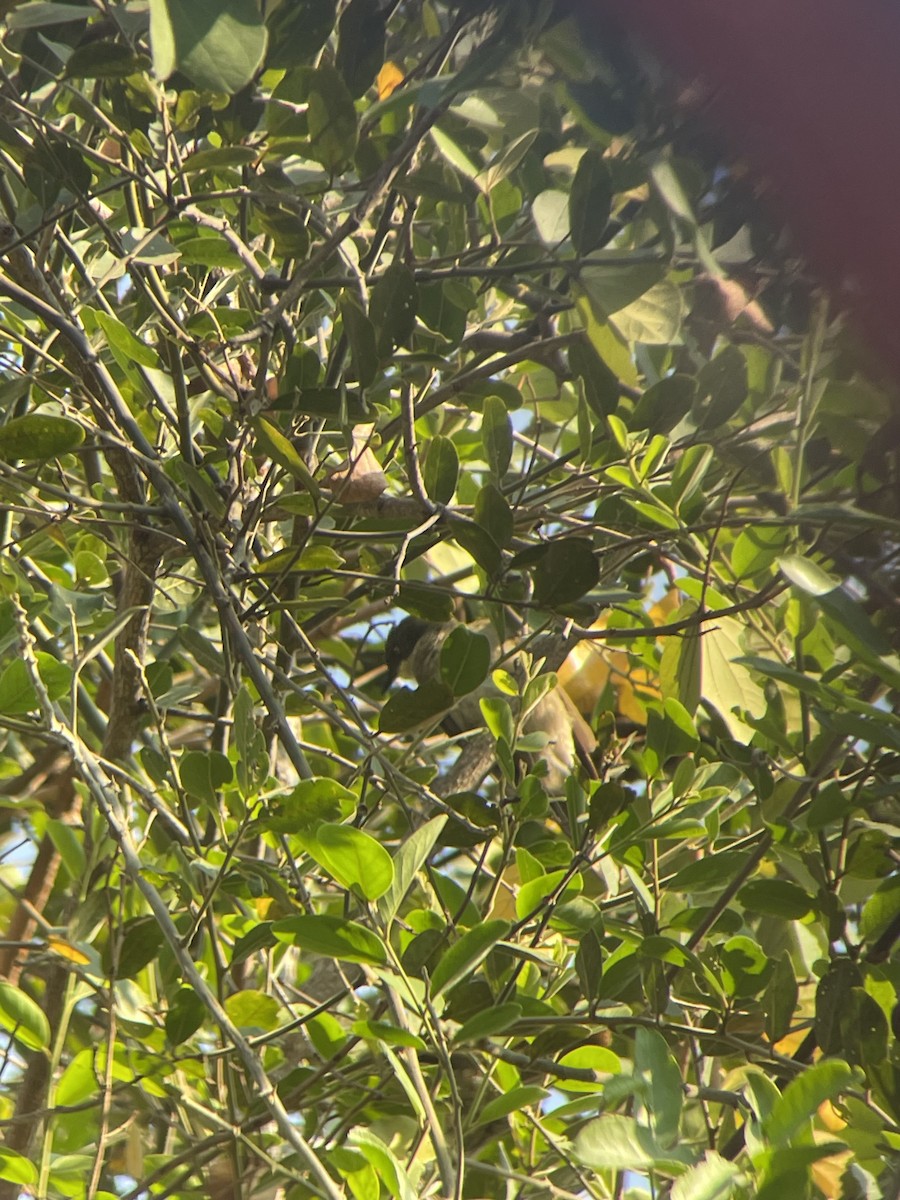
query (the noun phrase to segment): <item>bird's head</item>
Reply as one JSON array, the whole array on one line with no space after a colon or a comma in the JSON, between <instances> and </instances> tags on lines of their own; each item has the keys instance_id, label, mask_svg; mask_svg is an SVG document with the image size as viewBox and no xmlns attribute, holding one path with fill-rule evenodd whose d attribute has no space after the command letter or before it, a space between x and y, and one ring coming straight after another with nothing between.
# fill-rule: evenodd
<instances>
[{"instance_id":1,"label":"bird's head","mask_svg":"<svg viewBox=\"0 0 900 1200\"><path fill-rule=\"evenodd\" d=\"M407 666L422 638L431 631L437 631L440 627L411 615L392 627L385 642L385 661L387 669L387 678L384 686L386 691L400 674L412 673Z\"/></svg>"}]
</instances>

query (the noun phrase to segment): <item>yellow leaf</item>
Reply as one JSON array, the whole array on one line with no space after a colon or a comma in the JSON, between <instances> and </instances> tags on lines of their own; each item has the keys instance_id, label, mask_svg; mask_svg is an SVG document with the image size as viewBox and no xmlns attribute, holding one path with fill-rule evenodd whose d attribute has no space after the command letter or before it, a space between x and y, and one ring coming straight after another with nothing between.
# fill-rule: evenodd
<instances>
[{"instance_id":1,"label":"yellow leaf","mask_svg":"<svg viewBox=\"0 0 900 1200\"><path fill-rule=\"evenodd\" d=\"M578 709L585 715L591 715L598 698L609 685L615 696L615 710L618 715L644 727L647 721L645 701L661 697L657 678L646 667L636 664L627 652L601 642L583 642L572 651L559 671L560 682ZM662 599L650 608L648 615L655 625L664 625L679 602L677 589L671 589ZM607 619L604 614L594 625L595 629L606 629Z\"/></svg>"},{"instance_id":2,"label":"yellow leaf","mask_svg":"<svg viewBox=\"0 0 900 1200\"><path fill-rule=\"evenodd\" d=\"M82 951L64 939L54 935L50 935L47 939L47 945L49 949L58 955L71 961L83 965L90 963L90 958Z\"/></svg>"},{"instance_id":3,"label":"yellow leaf","mask_svg":"<svg viewBox=\"0 0 900 1200\"><path fill-rule=\"evenodd\" d=\"M389 60L383 64L377 76L376 81L379 101L390 96L393 92L405 78L405 74L397 64Z\"/></svg>"},{"instance_id":4,"label":"yellow leaf","mask_svg":"<svg viewBox=\"0 0 900 1200\"><path fill-rule=\"evenodd\" d=\"M509 865L504 869L494 896L488 919L502 918L502 919L516 920L515 905L515 898L521 883L518 867L514 863Z\"/></svg>"}]
</instances>

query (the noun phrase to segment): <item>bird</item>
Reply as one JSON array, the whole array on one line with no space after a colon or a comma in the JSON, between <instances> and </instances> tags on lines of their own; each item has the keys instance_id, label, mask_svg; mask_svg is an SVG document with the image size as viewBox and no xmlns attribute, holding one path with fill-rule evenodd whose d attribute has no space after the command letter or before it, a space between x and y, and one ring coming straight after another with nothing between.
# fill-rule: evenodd
<instances>
[{"instance_id":1,"label":"bird","mask_svg":"<svg viewBox=\"0 0 900 1200\"><path fill-rule=\"evenodd\" d=\"M540 733L546 736L546 745L540 753L548 768L543 783L550 794L565 790L565 781L582 764L590 774L596 774L591 757L598 744L589 725L562 688L555 682L522 718L521 731L525 735ZM409 615L391 628L385 643L386 689L399 677L411 678L420 686L441 679L441 649L447 638L459 623L454 621L439 624ZM460 732L485 727L480 701L489 697L512 699L498 688L489 674L483 683L472 691L458 698L446 711L441 724L450 732ZM511 643L501 647L493 626L489 621L477 621L466 626L470 631L485 634L490 646L492 668L502 666L523 689L530 675L525 658Z\"/></svg>"}]
</instances>

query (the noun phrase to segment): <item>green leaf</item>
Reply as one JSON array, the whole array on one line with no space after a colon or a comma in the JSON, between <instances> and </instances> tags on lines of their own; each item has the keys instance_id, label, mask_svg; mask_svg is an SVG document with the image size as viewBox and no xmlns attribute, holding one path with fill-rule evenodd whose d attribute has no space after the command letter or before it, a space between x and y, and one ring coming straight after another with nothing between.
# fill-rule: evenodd
<instances>
[{"instance_id":1,"label":"green leaf","mask_svg":"<svg viewBox=\"0 0 900 1200\"><path fill-rule=\"evenodd\" d=\"M347 1142L357 1149L374 1168L387 1189L387 1194L397 1200L416 1200L418 1193L413 1186L405 1169L387 1144L368 1128L359 1125L351 1131Z\"/></svg>"},{"instance_id":2,"label":"green leaf","mask_svg":"<svg viewBox=\"0 0 900 1200\"><path fill-rule=\"evenodd\" d=\"M509 467L512 452L513 440L512 424L507 407L498 396L487 396L484 401L482 412L482 441L488 466L497 480L502 479Z\"/></svg>"},{"instance_id":3,"label":"green leaf","mask_svg":"<svg viewBox=\"0 0 900 1200\"><path fill-rule=\"evenodd\" d=\"M182 785L189 794L210 803L215 803L217 792L223 787L232 782L234 776L232 764L224 754L214 751L186 751L179 764L179 774Z\"/></svg>"},{"instance_id":4,"label":"green leaf","mask_svg":"<svg viewBox=\"0 0 900 1200\"><path fill-rule=\"evenodd\" d=\"M350 825L328 823L317 826L313 837L306 842L308 850L342 886L351 889L368 901L375 901L385 894L391 886L394 876L394 867L390 856L381 844L369 834Z\"/></svg>"},{"instance_id":5,"label":"green leaf","mask_svg":"<svg viewBox=\"0 0 900 1200\"><path fill-rule=\"evenodd\" d=\"M371 385L376 376L378 365L378 357L376 333L373 323L363 311L359 301L352 294L345 292L341 298L339 306L351 352L351 357L355 376L362 388Z\"/></svg>"},{"instance_id":6,"label":"green leaf","mask_svg":"<svg viewBox=\"0 0 900 1200\"><path fill-rule=\"evenodd\" d=\"M748 910L789 920L799 920L808 914L814 906L814 902L799 885L786 880L772 879L754 879L745 885L738 894L737 900Z\"/></svg>"},{"instance_id":7,"label":"green leaf","mask_svg":"<svg viewBox=\"0 0 900 1200\"><path fill-rule=\"evenodd\" d=\"M824 1055L835 1054L844 1050L843 1015L849 1011L852 990L862 984L862 975L856 964L845 958L835 958L817 984L815 1000L815 1032L817 1042Z\"/></svg>"},{"instance_id":8,"label":"green leaf","mask_svg":"<svg viewBox=\"0 0 900 1200\"><path fill-rule=\"evenodd\" d=\"M0 1026L16 1039L21 1045L30 1050L45 1050L49 1047L51 1034L48 1019L37 1003L21 989L9 983L0 981Z\"/></svg>"},{"instance_id":9,"label":"green leaf","mask_svg":"<svg viewBox=\"0 0 900 1200\"><path fill-rule=\"evenodd\" d=\"M64 821L50 818L47 823L47 834L52 841L71 879L76 880L81 879L86 869L87 861L83 844L83 834Z\"/></svg>"},{"instance_id":10,"label":"green leaf","mask_svg":"<svg viewBox=\"0 0 900 1200\"><path fill-rule=\"evenodd\" d=\"M849 1007L842 1015L842 1025L844 1032L844 1053L850 1061L862 1065L870 1074L883 1066L888 1058L890 1033L886 1014L877 1000L861 987L851 989Z\"/></svg>"},{"instance_id":11,"label":"green leaf","mask_svg":"<svg viewBox=\"0 0 900 1200\"><path fill-rule=\"evenodd\" d=\"M813 560L801 555L784 555L778 561L779 567L790 583L812 596L817 597L825 595L840 586L839 581L830 575L817 563Z\"/></svg>"},{"instance_id":12,"label":"green leaf","mask_svg":"<svg viewBox=\"0 0 900 1200\"><path fill-rule=\"evenodd\" d=\"M384 62L385 50L385 19L376 0L352 0L342 13L338 28L338 46L335 65L343 77L351 96L359 98L373 82L378 71Z\"/></svg>"},{"instance_id":13,"label":"green leaf","mask_svg":"<svg viewBox=\"0 0 900 1200\"><path fill-rule=\"evenodd\" d=\"M308 156L332 173L341 170L349 163L356 149L358 136L358 120L353 100L341 76L335 68L323 64L317 68L299 68L308 107L307 115L309 138Z\"/></svg>"},{"instance_id":14,"label":"green leaf","mask_svg":"<svg viewBox=\"0 0 900 1200\"><path fill-rule=\"evenodd\" d=\"M411 271L399 261L394 261L371 289L369 314L377 333L377 348L381 358L389 358L396 348L408 341L414 329L417 307L417 287Z\"/></svg>"},{"instance_id":15,"label":"green leaf","mask_svg":"<svg viewBox=\"0 0 900 1200\"><path fill-rule=\"evenodd\" d=\"M318 486L293 445L275 425L260 416L254 423L255 432L260 445L271 458L302 482L308 492L318 501L320 494Z\"/></svg>"},{"instance_id":16,"label":"green leaf","mask_svg":"<svg viewBox=\"0 0 900 1200\"><path fill-rule=\"evenodd\" d=\"M442 992L448 990L465 977L472 974L493 948L509 931L509 922L496 919L482 922L462 935L441 957L432 975L431 984L432 997L436 997Z\"/></svg>"},{"instance_id":17,"label":"green leaf","mask_svg":"<svg viewBox=\"0 0 900 1200\"><path fill-rule=\"evenodd\" d=\"M93 1046L78 1051L69 1062L58 1081L55 1090L56 1103L62 1105L78 1105L97 1094L100 1086L96 1072L99 1056Z\"/></svg>"},{"instance_id":18,"label":"green leaf","mask_svg":"<svg viewBox=\"0 0 900 1200\"><path fill-rule=\"evenodd\" d=\"M584 339L571 345L568 350L569 364L574 374L583 381L585 399L590 408L598 417L603 418L614 412L618 403L620 388L618 379L596 351L590 341Z\"/></svg>"},{"instance_id":19,"label":"green leaf","mask_svg":"<svg viewBox=\"0 0 900 1200\"><path fill-rule=\"evenodd\" d=\"M272 10L267 21L269 29L269 46L266 58L266 67L274 69L285 69L313 62L327 41L334 27L337 5L336 0L292 0Z\"/></svg>"},{"instance_id":20,"label":"green leaf","mask_svg":"<svg viewBox=\"0 0 900 1200\"><path fill-rule=\"evenodd\" d=\"M521 163L538 136L538 129L529 129L511 142L477 175L474 181L480 190L488 194L512 173Z\"/></svg>"},{"instance_id":21,"label":"green leaf","mask_svg":"<svg viewBox=\"0 0 900 1200\"><path fill-rule=\"evenodd\" d=\"M24 659L17 658L5 668L0 676L0 714L13 715L31 712L39 707L38 697L33 685L29 668ZM42 651L37 651L35 655L39 674L51 701L59 700L70 692L73 667Z\"/></svg>"},{"instance_id":22,"label":"green leaf","mask_svg":"<svg viewBox=\"0 0 900 1200\"><path fill-rule=\"evenodd\" d=\"M766 1035L773 1045L789 1032L799 997L799 990L792 962L788 953L785 950L775 962L774 969L766 987L763 1003L766 1014Z\"/></svg>"},{"instance_id":23,"label":"green leaf","mask_svg":"<svg viewBox=\"0 0 900 1200\"><path fill-rule=\"evenodd\" d=\"M564 868L541 875L522 884L518 890L516 897L516 916L520 921L541 910L545 898L558 892L559 886L569 877L569 872ZM554 903L570 899L581 890L581 879L576 876L569 879L563 891L554 898Z\"/></svg>"},{"instance_id":24,"label":"green leaf","mask_svg":"<svg viewBox=\"0 0 900 1200\"><path fill-rule=\"evenodd\" d=\"M674 1145L678 1138L683 1098L683 1089L681 1072L663 1037L658 1031L646 1028L638 1028L635 1037L635 1073L643 1078L646 1086L646 1101L650 1110L652 1129L658 1144L668 1147Z\"/></svg>"},{"instance_id":25,"label":"green leaf","mask_svg":"<svg viewBox=\"0 0 900 1200\"><path fill-rule=\"evenodd\" d=\"M748 389L747 361L740 350L735 345L728 345L700 369L697 382L700 394L710 397L710 401L701 414L700 428L716 428L728 421L738 410L747 398Z\"/></svg>"},{"instance_id":26,"label":"green leaf","mask_svg":"<svg viewBox=\"0 0 900 1200\"><path fill-rule=\"evenodd\" d=\"M737 581L752 577L767 570L782 554L791 532L786 528L773 525L769 527L763 524L752 526L741 531L731 551L731 564Z\"/></svg>"},{"instance_id":27,"label":"green leaf","mask_svg":"<svg viewBox=\"0 0 900 1200\"><path fill-rule=\"evenodd\" d=\"M159 358L155 351L139 339L118 319L102 311L95 311L94 318L102 330L118 364L124 368L134 363L147 367L159 367Z\"/></svg>"},{"instance_id":28,"label":"green leaf","mask_svg":"<svg viewBox=\"0 0 900 1200\"><path fill-rule=\"evenodd\" d=\"M248 1032L265 1033L277 1028L281 1006L275 998L257 989L242 989L226 997L223 1005L228 1016L238 1028Z\"/></svg>"},{"instance_id":29,"label":"green leaf","mask_svg":"<svg viewBox=\"0 0 900 1200\"><path fill-rule=\"evenodd\" d=\"M643 393L628 421L631 430L647 429L652 433L669 433L689 411L696 395L697 387L695 380L688 375L676 374L662 378Z\"/></svg>"},{"instance_id":30,"label":"green leaf","mask_svg":"<svg viewBox=\"0 0 900 1200\"><path fill-rule=\"evenodd\" d=\"M778 560L782 572L792 584L813 597L828 617L840 630L856 653L878 659L885 659L892 654L893 646L871 620L860 603L813 560L799 555L786 555ZM885 664L896 683L900 675L894 660Z\"/></svg>"},{"instance_id":31,"label":"green leaf","mask_svg":"<svg viewBox=\"0 0 900 1200\"><path fill-rule=\"evenodd\" d=\"M488 729L498 743L505 743L509 749L514 739L515 725L510 704L500 696L488 696L479 699L479 706ZM494 672L494 682L497 683L497 677L501 672Z\"/></svg>"},{"instance_id":32,"label":"green leaf","mask_svg":"<svg viewBox=\"0 0 900 1200\"><path fill-rule=\"evenodd\" d=\"M581 158L573 180L568 202L569 220L573 245L579 255L585 256L603 243L605 231L608 224L613 196L613 186L608 164L599 150L588 149Z\"/></svg>"},{"instance_id":33,"label":"green leaf","mask_svg":"<svg viewBox=\"0 0 900 1200\"><path fill-rule=\"evenodd\" d=\"M625 309L662 280L665 275L665 267L660 263L630 262L626 261L611 261L607 264L582 268L578 275L578 280L593 305L606 317Z\"/></svg>"},{"instance_id":34,"label":"green leaf","mask_svg":"<svg viewBox=\"0 0 900 1200\"><path fill-rule=\"evenodd\" d=\"M206 1008L202 1000L191 987L184 986L179 989L170 1003L165 1019L166 1038L170 1045L177 1046L188 1040L203 1024L206 1017Z\"/></svg>"},{"instance_id":35,"label":"green leaf","mask_svg":"<svg viewBox=\"0 0 900 1200\"><path fill-rule=\"evenodd\" d=\"M459 456L453 441L441 434L428 442L423 469L423 479L427 496L437 504L448 504L452 499L456 488L459 475Z\"/></svg>"},{"instance_id":36,"label":"green leaf","mask_svg":"<svg viewBox=\"0 0 900 1200\"><path fill-rule=\"evenodd\" d=\"M150 0L150 40L154 70L158 78L165 81L176 71L181 71L198 87L215 92L235 94L250 82L263 60L267 43L267 32L255 0Z\"/></svg>"},{"instance_id":37,"label":"green leaf","mask_svg":"<svg viewBox=\"0 0 900 1200\"><path fill-rule=\"evenodd\" d=\"M380 899L378 906L379 915L386 926L394 919L403 901L432 852L448 818L442 815L433 818L424 825L417 829L404 840L393 859L394 873L390 887Z\"/></svg>"},{"instance_id":38,"label":"green leaf","mask_svg":"<svg viewBox=\"0 0 900 1200\"><path fill-rule=\"evenodd\" d=\"M677 699L691 716L695 714L703 693L703 653L702 636L698 630L689 629L678 635L667 638L664 643L659 672L660 686L663 696ZM692 614L696 609L696 602L690 600L678 610L677 618L682 619Z\"/></svg>"},{"instance_id":39,"label":"green leaf","mask_svg":"<svg viewBox=\"0 0 900 1200\"><path fill-rule=\"evenodd\" d=\"M551 1094L548 1090L538 1085L523 1085L513 1088L485 1104L476 1114L476 1123L480 1125L499 1120L513 1112L517 1112L541 1103Z\"/></svg>"},{"instance_id":40,"label":"green leaf","mask_svg":"<svg viewBox=\"0 0 900 1200\"><path fill-rule=\"evenodd\" d=\"M296 832L301 834L314 831L321 822L336 822L349 819L357 809L357 795L333 778L313 778L300 781L288 796L272 802L260 820L264 828L285 832Z\"/></svg>"},{"instance_id":41,"label":"green leaf","mask_svg":"<svg viewBox=\"0 0 900 1200\"><path fill-rule=\"evenodd\" d=\"M595 1169L638 1171L690 1163L691 1153L687 1146L664 1149L658 1145L649 1129L639 1125L634 1118L615 1115L604 1115L588 1123L575 1138L575 1154L579 1161Z\"/></svg>"},{"instance_id":42,"label":"green leaf","mask_svg":"<svg viewBox=\"0 0 900 1200\"><path fill-rule=\"evenodd\" d=\"M473 514L476 524L487 533L498 547L507 548L512 541L514 528L512 512L505 498L495 484L488 482L479 491L476 497Z\"/></svg>"},{"instance_id":43,"label":"green leaf","mask_svg":"<svg viewBox=\"0 0 900 1200\"><path fill-rule=\"evenodd\" d=\"M848 1064L838 1059L831 1059L816 1063L791 1081L774 1105L768 1117L763 1123L764 1134L775 1144L786 1145L813 1116L824 1101L833 1099L843 1091L858 1084L854 1072Z\"/></svg>"},{"instance_id":44,"label":"green leaf","mask_svg":"<svg viewBox=\"0 0 900 1200\"><path fill-rule=\"evenodd\" d=\"M655 774L671 758L694 752L699 744L699 739L691 716L682 704L674 698L667 698L662 703L652 702L648 704L647 745L645 756L651 773Z\"/></svg>"},{"instance_id":45,"label":"green leaf","mask_svg":"<svg viewBox=\"0 0 900 1200\"><path fill-rule=\"evenodd\" d=\"M712 1150L706 1150L703 1160L677 1179L672 1189L671 1200L729 1200L742 1178L742 1173L739 1167Z\"/></svg>"},{"instance_id":46,"label":"green leaf","mask_svg":"<svg viewBox=\"0 0 900 1200\"><path fill-rule=\"evenodd\" d=\"M519 1020L523 1011L520 1003L508 1002L490 1008L473 1016L464 1022L453 1036L454 1044L461 1045L492 1037L505 1032Z\"/></svg>"},{"instance_id":47,"label":"green leaf","mask_svg":"<svg viewBox=\"0 0 900 1200\"><path fill-rule=\"evenodd\" d=\"M439 125L434 125L430 131L430 135L441 154L451 166L467 179L473 181L481 174L481 167L473 161L457 143L454 139L447 134Z\"/></svg>"},{"instance_id":48,"label":"green leaf","mask_svg":"<svg viewBox=\"0 0 900 1200\"><path fill-rule=\"evenodd\" d=\"M714 448L710 445L699 443L686 447L673 469L671 481L672 502L677 511L678 506L685 504L697 493L715 457Z\"/></svg>"},{"instance_id":49,"label":"green leaf","mask_svg":"<svg viewBox=\"0 0 900 1200\"><path fill-rule=\"evenodd\" d=\"M34 1187L38 1181L38 1169L32 1162L10 1149L0 1148L0 1179L29 1188Z\"/></svg>"},{"instance_id":50,"label":"green leaf","mask_svg":"<svg viewBox=\"0 0 900 1200\"><path fill-rule=\"evenodd\" d=\"M684 309L682 294L678 287L669 280L663 280L655 285L626 307L619 309L611 319L611 323L626 341L642 343L646 345L669 345L678 341Z\"/></svg>"},{"instance_id":51,"label":"green leaf","mask_svg":"<svg viewBox=\"0 0 900 1200\"><path fill-rule=\"evenodd\" d=\"M487 676L491 663L491 647L489 639L483 634L471 630L460 623L448 635L441 646L440 659L441 681L449 687L454 697L460 697L473 691L483 683Z\"/></svg>"},{"instance_id":52,"label":"green leaf","mask_svg":"<svg viewBox=\"0 0 900 1200\"><path fill-rule=\"evenodd\" d=\"M12 418L0 428L0 460L8 462L16 460L29 461L42 461L71 452L84 441L84 430L81 425L69 419L40 412L35 412Z\"/></svg>"},{"instance_id":53,"label":"green leaf","mask_svg":"<svg viewBox=\"0 0 900 1200\"><path fill-rule=\"evenodd\" d=\"M676 892L693 892L721 888L724 884L733 880L736 874L746 862L746 856L740 851L719 851L689 864L680 870L670 882L671 889Z\"/></svg>"},{"instance_id":54,"label":"green leaf","mask_svg":"<svg viewBox=\"0 0 900 1200\"><path fill-rule=\"evenodd\" d=\"M475 522L462 520L457 518L449 518L448 524L455 540L488 575L492 576L498 573L502 562L502 553L501 548L490 533Z\"/></svg>"},{"instance_id":55,"label":"green leaf","mask_svg":"<svg viewBox=\"0 0 900 1200\"><path fill-rule=\"evenodd\" d=\"M594 1045L585 1045L561 1055L559 1062L561 1067L592 1071L596 1077L593 1081L566 1079L559 1079L558 1086L567 1092L578 1093L587 1093L600 1091L604 1086L604 1076L617 1076L623 1074L623 1064L618 1055L606 1047Z\"/></svg>"},{"instance_id":56,"label":"green leaf","mask_svg":"<svg viewBox=\"0 0 900 1200\"><path fill-rule=\"evenodd\" d=\"M358 923L326 915L312 915L304 914L273 922L272 931L279 941L297 945L304 949L329 958L381 966L387 963L387 950L381 939L373 932Z\"/></svg>"},{"instance_id":57,"label":"green leaf","mask_svg":"<svg viewBox=\"0 0 900 1200\"><path fill-rule=\"evenodd\" d=\"M865 941L870 944L878 940L891 927L900 915L900 875L894 874L881 882L871 897L865 902L859 922L860 934Z\"/></svg>"},{"instance_id":58,"label":"green leaf","mask_svg":"<svg viewBox=\"0 0 900 1200\"><path fill-rule=\"evenodd\" d=\"M109 973L120 979L132 979L157 958L164 944L163 933L155 917L149 914L127 920L122 927L121 936L116 943L111 942L105 947L103 957L104 966Z\"/></svg>"},{"instance_id":59,"label":"green leaf","mask_svg":"<svg viewBox=\"0 0 900 1200\"><path fill-rule=\"evenodd\" d=\"M150 60L144 55L138 54L126 45L109 41L100 41L77 47L67 60L63 74L65 78L74 79L92 78L115 79L144 71L150 66Z\"/></svg>"},{"instance_id":60,"label":"green leaf","mask_svg":"<svg viewBox=\"0 0 900 1200\"><path fill-rule=\"evenodd\" d=\"M251 146L223 146L215 148L196 151L186 156L184 166L186 171L224 170L229 168L245 166L254 161L258 152ZM158 244L160 253L165 246L177 258L177 251L163 239L159 239Z\"/></svg>"},{"instance_id":61,"label":"green leaf","mask_svg":"<svg viewBox=\"0 0 900 1200\"><path fill-rule=\"evenodd\" d=\"M537 194L532 204L532 216L540 239L548 248L555 249L569 236L569 199L566 192L550 189Z\"/></svg>"},{"instance_id":62,"label":"green leaf","mask_svg":"<svg viewBox=\"0 0 900 1200\"><path fill-rule=\"evenodd\" d=\"M378 730L382 734L402 733L432 720L452 707L454 700L453 692L445 683L432 679L416 689L402 688L394 692L383 706L379 715Z\"/></svg>"},{"instance_id":63,"label":"green leaf","mask_svg":"<svg viewBox=\"0 0 900 1200\"><path fill-rule=\"evenodd\" d=\"M398 607L413 615L438 624L447 623L453 618L454 612L452 597L444 593L434 591L427 585L405 582L400 585L398 596Z\"/></svg>"},{"instance_id":64,"label":"green leaf","mask_svg":"<svg viewBox=\"0 0 900 1200\"><path fill-rule=\"evenodd\" d=\"M702 673L702 685L703 699L717 711L733 737L741 741L749 741L753 730L741 719L744 711L759 719L766 713L767 701L764 689L742 660L744 628L736 618L722 617L705 625L699 641L703 658Z\"/></svg>"},{"instance_id":65,"label":"green leaf","mask_svg":"<svg viewBox=\"0 0 900 1200\"><path fill-rule=\"evenodd\" d=\"M722 969L722 981L729 995L741 997L757 995L767 983L771 969L769 959L755 940L743 935L736 935L725 942L719 949L719 958Z\"/></svg>"},{"instance_id":66,"label":"green leaf","mask_svg":"<svg viewBox=\"0 0 900 1200\"><path fill-rule=\"evenodd\" d=\"M33 0L33 2L20 4L8 13L5 20L10 30L22 30L76 22L83 23L88 19L96 16L96 9L92 6L53 2L53 0Z\"/></svg>"},{"instance_id":67,"label":"green leaf","mask_svg":"<svg viewBox=\"0 0 900 1200\"><path fill-rule=\"evenodd\" d=\"M583 934L579 941L575 959L575 964L584 994L587 998L592 998L600 994L604 954L602 937L603 933L602 925L598 923ZM591 798L591 827L594 828L595 807L594 802L597 792ZM600 784L601 788L605 786L615 786Z\"/></svg>"},{"instance_id":68,"label":"green leaf","mask_svg":"<svg viewBox=\"0 0 900 1200\"><path fill-rule=\"evenodd\" d=\"M600 575L600 566L591 541L585 538L563 538L552 542L535 566L533 576L534 580L535 600L540 606L551 608L569 604L579 599L596 586Z\"/></svg>"}]
</instances>

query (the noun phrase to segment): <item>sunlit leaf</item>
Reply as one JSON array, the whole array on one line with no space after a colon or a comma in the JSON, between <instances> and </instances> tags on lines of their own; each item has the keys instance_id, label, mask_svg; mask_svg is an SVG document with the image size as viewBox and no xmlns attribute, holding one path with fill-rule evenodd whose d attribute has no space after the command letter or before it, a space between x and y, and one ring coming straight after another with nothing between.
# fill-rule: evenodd
<instances>
[{"instance_id":1,"label":"sunlit leaf","mask_svg":"<svg viewBox=\"0 0 900 1200\"><path fill-rule=\"evenodd\" d=\"M51 1033L47 1017L37 1003L21 989L6 982L0 981L0 1025L22 1045L30 1050L44 1050L49 1046Z\"/></svg>"}]
</instances>

